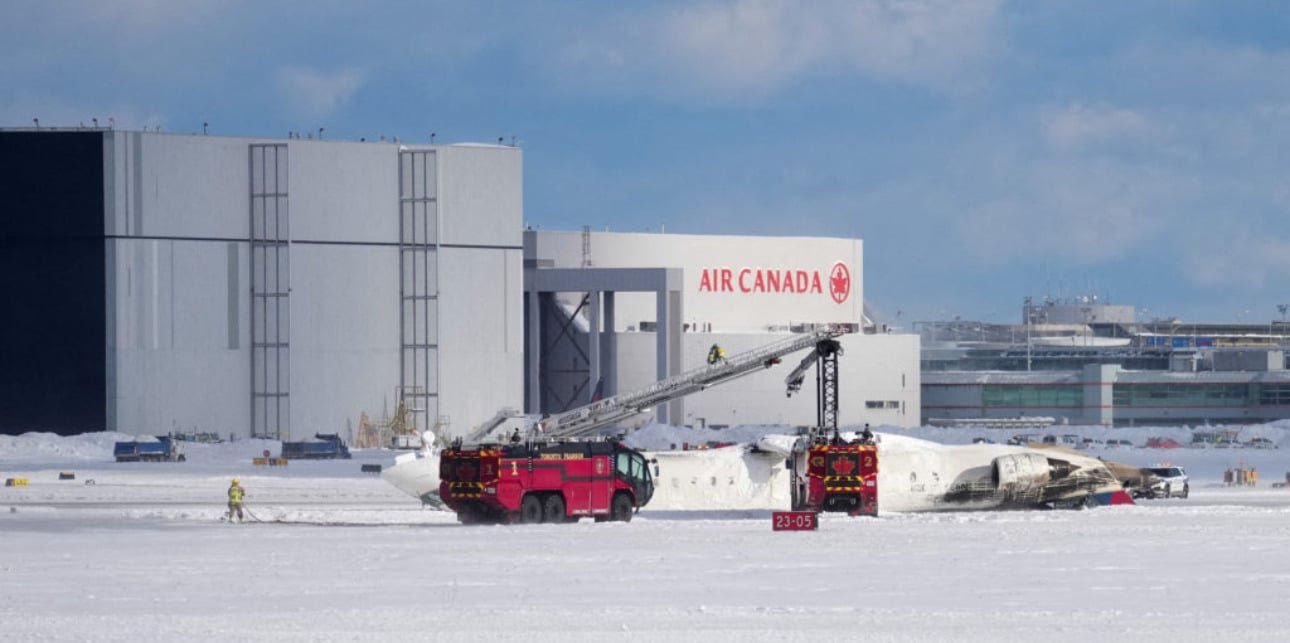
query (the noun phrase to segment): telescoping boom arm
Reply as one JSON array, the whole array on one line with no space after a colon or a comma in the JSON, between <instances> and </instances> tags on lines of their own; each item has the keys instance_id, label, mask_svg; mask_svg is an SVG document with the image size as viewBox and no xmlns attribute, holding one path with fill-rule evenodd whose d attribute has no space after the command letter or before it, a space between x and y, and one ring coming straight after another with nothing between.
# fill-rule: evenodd
<instances>
[{"instance_id":1,"label":"telescoping boom arm","mask_svg":"<svg viewBox=\"0 0 1290 643\"><path fill-rule=\"evenodd\" d=\"M546 418L540 423L544 430L544 437L557 439L587 436L599 429L648 410L659 404L701 391L711 386L733 380L779 363L781 357L851 332L850 325L831 325L805 333L797 334L757 349L736 355L726 360L665 379L639 390L610 397Z\"/></svg>"}]
</instances>

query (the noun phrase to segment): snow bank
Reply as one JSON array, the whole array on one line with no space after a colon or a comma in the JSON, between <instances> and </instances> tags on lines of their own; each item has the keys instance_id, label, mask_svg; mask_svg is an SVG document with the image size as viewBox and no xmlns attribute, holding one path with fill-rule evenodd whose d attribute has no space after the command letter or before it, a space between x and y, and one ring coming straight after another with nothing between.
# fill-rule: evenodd
<instances>
[{"instance_id":1,"label":"snow bank","mask_svg":"<svg viewBox=\"0 0 1290 643\"><path fill-rule=\"evenodd\" d=\"M0 463L41 462L52 462L56 461L75 462L113 461L114 442L143 439L115 432L96 432L70 436L62 436L52 433L32 432L16 436L0 435Z\"/></svg>"}]
</instances>

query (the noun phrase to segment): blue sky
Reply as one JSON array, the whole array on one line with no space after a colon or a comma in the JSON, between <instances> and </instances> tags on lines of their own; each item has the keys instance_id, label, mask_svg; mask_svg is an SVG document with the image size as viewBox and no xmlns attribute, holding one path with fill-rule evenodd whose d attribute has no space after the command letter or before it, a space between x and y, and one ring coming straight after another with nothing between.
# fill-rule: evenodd
<instances>
[{"instance_id":1,"label":"blue sky","mask_svg":"<svg viewBox=\"0 0 1290 643\"><path fill-rule=\"evenodd\" d=\"M870 303L903 321L955 317L1015 322L1024 297L1096 295L1139 307L1141 317L1176 316L1189 321L1268 321L1290 297L1290 9L1284 2L1137 1L1073 2L936 1L882 2L701 1L688 3L243 1L177 2L170 0L9 0L0 11L0 126L71 125L111 116L120 128L194 132L208 121L213 134L275 136L325 127L328 139L391 136L412 141L517 141L525 150L525 219L534 228L860 237L865 241L865 289Z\"/></svg>"}]
</instances>

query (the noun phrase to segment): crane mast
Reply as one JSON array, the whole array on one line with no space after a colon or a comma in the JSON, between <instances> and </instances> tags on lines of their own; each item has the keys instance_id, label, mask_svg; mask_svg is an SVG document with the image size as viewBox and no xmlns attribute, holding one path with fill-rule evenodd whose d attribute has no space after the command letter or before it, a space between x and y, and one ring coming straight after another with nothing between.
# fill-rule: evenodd
<instances>
[{"instance_id":1,"label":"crane mast","mask_svg":"<svg viewBox=\"0 0 1290 643\"><path fill-rule=\"evenodd\" d=\"M800 390L806 373L813 365L817 365L817 425L822 433L835 433L838 429L838 390L839 382L838 357L842 352L841 344L832 337L821 339L814 348L785 379L788 397Z\"/></svg>"}]
</instances>

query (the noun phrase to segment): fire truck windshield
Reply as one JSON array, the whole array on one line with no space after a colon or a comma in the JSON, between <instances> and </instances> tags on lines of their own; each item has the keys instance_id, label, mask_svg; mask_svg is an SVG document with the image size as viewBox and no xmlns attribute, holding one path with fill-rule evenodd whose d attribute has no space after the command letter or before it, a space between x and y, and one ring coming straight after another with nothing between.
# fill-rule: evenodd
<instances>
[{"instance_id":1,"label":"fire truck windshield","mask_svg":"<svg viewBox=\"0 0 1290 643\"><path fill-rule=\"evenodd\" d=\"M616 470L618 478L631 485L636 495L638 506L643 506L649 502L654 490L652 478L644 458L641 454L633 452L619 452L617 455Z\"/></svg>"}]
</instances>

